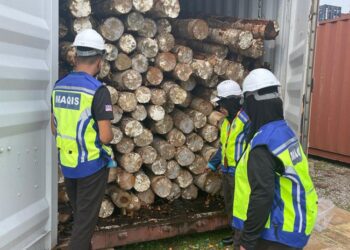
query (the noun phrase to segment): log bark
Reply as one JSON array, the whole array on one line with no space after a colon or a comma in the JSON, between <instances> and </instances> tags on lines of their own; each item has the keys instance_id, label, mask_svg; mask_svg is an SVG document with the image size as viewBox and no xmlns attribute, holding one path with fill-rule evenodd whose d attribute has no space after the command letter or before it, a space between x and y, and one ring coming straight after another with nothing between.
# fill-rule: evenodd
<instances>
[{"instance_id":1,"label":"log bark","mask_svg":"<svg viewBox=\"0 0 350 250\"><path fill-rule=\"evenodd\" d=\"M167 20L169 19L163 18L156 20L157 28L158 35L159 34L166 33L170 33L172 32L172 28L171 23Z\"/></svg>"},{"instance_id":2,"label":"log bark","mask_svg":"<svg viewBox=\"0 0 350 250\"><path fill-rule=\"evenodd\" d=\"M195 133L190 133L186 138L186 145L192 152L196 152L200 151L203 147L204 146L204 142L202 138L197 134Z\"/></svg>"},{"instance_id":3,"label":"log bark","mask_svg":"<svg viewBox=\"0 0 350 250\"><path fill-rule=\"evenodd\" d=\"M165 72L169 72L175 69L176 65L176 59L175 55L169 52L164 52L162 53L158 53L157 57L156 58L155 65L159 68Z\"/></svg>"},{"instance_id":4,"label":"log bark","mask_svg":"<svg viewBox=\"0 0 350 250\"><path fill-rule=\"evenodd\" d=\"M83 17L74 19L72 24L72 28L71 29L73 34L75 35L85 29L93 29L95 25L95 21L93 20L91 16L87 16L89 17Z\"/></svg>"},{"instance_id":5,"label":"log bark","mask_svg":"<svg viewBox=\"0 0 350 250\"><path fill-rule=\"evenodd\" d=\"M97 3L93 5L94 13L100 15L104 16L119 15L126 14L130 12L132 8L132 0L106 0L104 1L100 1Z\"/></svg>"},{"instance_id":6,"label":"log bark","mask_svg":"<svg viewBox=\"0 0 350 250\"><path fill-rule=\"evenodd\" d=\"M122 118L123 114L123 110L117 105L113 105L113 113L114 119L112 120L111 121L112 124L115 124L119 122Z\"/></svg>"},{"instance_id":7,"label":"log bark","mask_svg":"<svg viewBox=\"0 0 350 250\"><path fill-rule=\"evenodd\" d=\"M109 195L112 201L117 207L121 208L125 208L129 205L131 201L131 197L129 193L121 189L114 185L110 185L112 186L108 186L107 191L108 195Z\"/></svg>"},{"instance_id":8,"label":"log bark","mask_svg":"<svg viewBox=\"0 0 350 250\"><path fill-rule=\"evenodd\" d=\"M213 68L211 64L207 61L194 59L191 64L192 69L194 74L195 75L200 78L206 80L206 79L210 79L213 73Z\"/></svg>"},{"instance_id":9,"label":"log bark","mask_svg":"<svg viewBox=\"0 0 350 250\"><path fill-rule=\"evenodd\" d=\"M128 137L124 136L118 144L116 145L116 149L119 153L124 154L130 153L134 151L135 145L132 139Z\"/></svg>"},{"instance_id":10,"label":"log bark","mask_svg":"<svg viewBox=\"0 0 350 250\"><path fill-rule=\"evenodd\" d=\"M149 63L147 57L146 57L142 54L136 54L136 55L132 57L131 61L132 69L138 71L140 73L145 73L147 70L149 66Z\"/></svg>"},{"instance_id":11,"label":"log bark","mask_svg":"<svg viewBox=\"0 0 350 250\"><path fill-rule=\"evenodd\" d=\"M208 145L204 145L201 151L201 154L204 158L206 162L209 162L210 160L214 155L217 151L218 149Z\"/></svg>"},{"instance_id":12,"label":"log bark","mask_svg":"<svg viewBox=\"0 0 350 250\"><path fill-rule=\"evenodd\" d=\"M65 204L69 202L69 198L67 192L66 193L66 188L65 186L61 186L60 184L58 192L58 203Z\"/></svg>"},{"instance_id":13,"label":"log bark","mask_svg":"<svg viewBox=\"0 0 350 250\"><path fill-rule=\"evenodd\" d=\"M98 75L98 78L101 79L107 78L110 74L111 70L110 63L108 61L104 60L101 63L101 69Z\"/></svg>"},{"instance_id":14,"label":"log bark","mask_svg":"<svg viewBox=\"0 0 350 250\"><path fill-rule=\"evenodd\" d=\"M123 34L120 38L118 42L118 43L120 50L127 54L129 54L135 50L137 46L136 40L135 39L133 35L129 34Z\"/></svg>"},{"instance_id":15,"label":"log bark","mask_svg":"<svg viewBox=\"0 0 350 250\"><path fill-rule=\"evenodd\" d=\"M195 128L198 129L202 128L206 125L207 121L207 117L202 113L198 111L189 109L188 108L185 112L192 120Z\"/></svg>"},{"instance_id":16,"label":"log bark","mask_svg":"<svg viewBox=\"0 0 350 250\"><path fill-rule=\"evenodd\" d=\"M241 55L243 56L250 57L256 59L262 57L264 54L264 44L262 39L254 39L252 43L251 47L245 50L235 48L235 47L230 45L229 47L230 51Z\"/></svg>"},{"instance_id":17,"label":"log bark","mask_svg":"<svg viewBox=\"0 0 350 250\"><path fill-rule=\"evenodd\" d=\"M142 13L144 13L150 11L152 9L154 2L153 0L133 0L133 5L136 10Z\"/></svg>"},{"instance_id":18,"label":"log bark","mask_svg":"<svg viewBox=\"0 0 350 250\"><path fill-rule=\"evenodd\" d=\"M167 99L166 92L162 89L158 89L155 88L151 89L151 100L150 100L152 104L157 105L162 105L166 103Z\"/></svg>"},{"instance_id":19,"label":"log bark","mask_svg":"<svg viewBox=\"0 0 350 250\"><path fill-rule=\"evenodd\" d=\"M147 111L148 117L154 121L160 121L164 119L165 115L165 111L163 107L159 105L150 105L146 107Z\"/></svg>"},{"instance_id":20,"label":"log bark","mask_svg":"<svg viewBox=\"0 0 350 250\"><path fill-rule=\"evenodd\" d=\"M128 136L133 138L141 135L144 129L141 123L133 118L126 117L121 120L121 124L120 127L124 134Z\"/></svg>"},{"instance_id":21,"label":"log bark","mask_svg":"<svg viewBox=\"0 0 350 250\"><path fill-rule=\"evenodd\" d=\"M158 158L151 164L147 164L146 167L155 175L162 175L166 173L167 167L167 163L165 159L158 156Z\"/></svg>"},{"instance_id":22,"label":"log bark","mask_svg":"<svg viewBox=\"0 0 350 250\"><path fill-rule=\"evenodd\" d=\"M175 40L174 36L170 33L162 32L164 33L159 33L156 38L156 39L158 43L159 50L162 52L168 52L172 50L175 45Z\"/></svg>"},{"instance_id":23,"label":"log bark","mask_svg":"<svg viewBox=\"0 0 350 250\"><path fill-rule=\"evenodd\" d=\"M115 73L113 76L113 81L118 84L116 84L117 89L124 90L135 90L141 86L142 82L142 78L141 74L138 71L131 69L118 73Z\"/></svg>"},{"instance_id":24,"label":"log bark","mask_svg":"<svg viewBox=\"0 0 350 250\"><path fill-rule=\"evenodd\" d=\"M149 38L154 38L157 32L157 26L154 20L153 20L149 18L144 18L144 24L143 28L137 31L137 34L142 37Z\"/></svg>"},{"instance_id":25,"label":"log bark","mask_svg":"<svg viewBox=\"0 0 350 250\"><path fill-rule=\"evenodd\" d=\"M222 182L222 181L220 177L216 174L212 173L205 173L195 177L194 181L195 185L201 189L202 190L212 195L218 194L221 188Z\"/></svg>"},{"instance_id":26,"label":"log bark","mask_svg":"<svg viewBox=\"0 0 350 250\"><path fill-rule=\"evenodd\" d=\"M68 35L69 31L66 20L62 18L60 18L59 21L59 39L63 39L64 38Z\"/></svg>"},{"instance_id":27,"label":"log bark","mask_svg":"<svg viewBox=\"0 0 350 250\"><path fill-rule=\"evenodd\" d=\"M144 104L149 102L151 99L151 91L148 87L142 86L137 89L136 88L135 95L138 103Z\"/></svg>"},{"instance_id":28,"label":"log bark","mask_svg":"<svg viewBox=\"0 0 350 250\"><path fill-rule=\"evenodd\" d=\"M192 62L193 58L193 52L191 48L181 45L175 45L175 47L170 51L175 54L177 58L177 61L180 63L190 64Z\"/></svg>"},{"instance_id":29,"label":"log bark","mask_svg":"<svg viewBox=\"0 0 350 250\"><path fill-rule=\"evenodd\" d=\"M164 83L162 87L165 91L169 100L173 103L177 105L180 105L185 103L187 99L188 94L187 91L183 89L175 83L170 81L169 81L165 83Z\"/></svg>"},{"instance_id":30,"label":"log bark","mask_svg":"<svg viewBox=\"0 0 350 250\"><path fill-rule=\"evenodd\" d=\"M196 84L197 84L195 79L191 76L188 80L184 81L182 81L180 82L180 86L184 89L189 92L193 90L196 86Z\"/></svg>"},{"instance_id":31,"label":"log bark","mask_svg":"<svg viewBox=\"0 0 350 250\"><path fill-rule=\"evenodd\" d=\"M118 49L115 45L111 44L105 44L106 54L105 59L110 62L115 61L117 59L118 55Z\"/></svg>"},{"instance_id":32,"label":"log bark","mask_svg":"<svg viewBox=\"0 0 350 250\"><path fill-rule=\"evenodd\" d=\"M225 74L223 77L223 78L233 80L239 83L242 83L244 79L245 74L245 70L242 64L240 63L229 61L227 67Z\"/></svg>"},{"instance_id":33,"label":"log bark","mask_svg":"<svg viewBox=\"0 0 350 250\"><path fill-rule=\"evenodd\" d=\"M183 112L177 109L175 109L172 113L175 127L176 127L184 133L187 134L191 133L194 129L194 125L192 119L187 115Z\"/></svg>"},{"instance_id":34,"label":"log bark","mask_svg":"<svg viewBox=\"0 0 350 250\"><path fill-rule=\"evenodd\" d=\"M220 146L220 142L221 144L220 139L219 137L218 139L211 143L210 145L215 148L219 148Z\"/></svg>"},{"instance_id":35,"label":"log bark","mask_svg":"<svg viewBox=\"0 0 350 250\"><path fill-rule=\"evenodd\" d=\"M170 195L171 190L172 186L172 183L167 177L163 176L152 176L151 179L151 187L155 194L160 197L163 198L165 198Z\"/></svg>"},{"instance_id":36,"label":"log bark","mask_svg":"<svg viewBox=\"0 0 350 250\"><path fill-rule=\"evenodd\" d=\"M167 134L173 128L174 124L172 116L166 114L163 120L157 122L153 122L151 126L153 132L158 134L163 135Z\"/></svg>"},{"instance_id":37,"label":"log bark","mask_svg":"<svg viewBox=\"0 0 350 250\"><path fill-rule=\"evenodd\" d=\"M113 64L113 68L119 71L123 71L128 69L131 68L132 62L129 56L124 53L119 53L116 59Z\"/></svg>"},{"instance_id":38,"label":"log bark","mask_svg":"<svg viewBox=\"0 0 350 250\"><path fill-rule=\"evenodd\" d=\"M144 121L147 117L147 111L144 105L137 105L136 109L131 113L132 118L133 118L138 121Z\"/></svg>"},{"instance_id":39,"label":"log bark","mask_svg":"<svg viewBox=\"0 0 350 250\"><path fill-rule=\"evenodd\" d=\"M153 140L153 136L152 132L148 129L143 129L143 131L139 136L135 137L134 136L134 141L135 145L139 147L143 147L147 146L151 144Z\"/></svg>"},{"instance_id":40,"label":"log bark","mask_svg":"<svg viewBox=\"0 0 350 250\"><path fill-rule=\"evenodd\" d=\"M115 17L110 17L105 20L102 23L99 27L100 34L107 40L113 42L117 41L122 35L124 32L124 26L122 22L117 18Z\"/></svg>"},{"instance_id":41,"label":"log bark","mask_svg":"<svg viewBox=\"0 0 350 250\"><path fill-rule=\"evenodd\" d=\"M195 175L203 174L206 171L207 167L207 163L203 157L199 155L196 155L195 158L194 162L187 168Z\"/></svg>"},{"instance_id":42,"label":"log bark","mask_svg":"<svg viewBox=\"0 0 350 250\"><path fill-rule=\"evenodd\" d=\"M159 50L157 41L153 39L149 38L138 38L137 41L137 47L138 51L148 58L152 58L156 56L157 55Z\"/></svg>"},{"instance_id":43,"label":"log bark","mask_svg":"<svg viewBox=\"0 0 350 250\"><path fill-rule=\"evenodd\" d=\"M202 128L199 132L199 133L203 139L210 143L214 142L217 138L218 140L218 128L212 125L208 124Z\"/></svg>"},{"instance_id":44,"label":"log bark","mask_svg":"<svg viewBox=\"0 0 350 250\"><path fill-rule=\"evenodd\" d=\"M194 98L192 101L190 106L191 108L200 112L206 116L210 115L213 110L213 106L210 102L200 98Z\"/></svg>"},{"instance_id":45,"label":"log bark","mask_svg":"<svg viewBox=\"0 0 350 250\"><path fill-rule=\"evenodd\" d=\"M152 67L149 67L146 75L147 83L151 85L156 86L160 84L163 80L163 73L159 68L150 66Z\"/></svg>"},{"instance_id":46,"label":"log bark","mask_svg":"<svg viewBox=\"0 0 350 250\"><path fill-rule=\"evenodd\" d=\"M114 210L114 205L107 196L102 201L101 206L100 208L98 217L104 219L109 217L113 214Z\"/></svg>"},{"instance_id":47,"label":"log bark","mask_svg":"<svg viewBox=\"0 0 350 250\"><path fill-rule=\"evenodd\" d=\"M191 39L202 40L208 37L209 32L209 28L207 22L201 19L177 19L172 22L173 32L173 33L179 37L187 39Z\"/></svg>"},{"instance_id":48,"label":"log bark","mask_svg":"<svg viewBox=\"0 0 350 250\"><path fill-rule=\"evenodd\" d=\"M186 200L192 200L197 199L198 195L198 189L195 185L191 184L190 186L182 190L181 195L182 198Z\"/></svg>"},{"instance_id":49,"label":"log bark","mask_svg":"<svg viewBox=\"0 0 350 250\"><path fill-rule=\"evenodd\" d=\"M165 198L171 202L179 198L180 196L181 198L181 189L178 184L177 184L173 182L172 182L171 186L172 185L170 193L170 194Z\"/></svg>"},{"instance_id":50,"label":"log bark","mask_svg":"<svg viewBox=\"0 0 350 250\"><path fill-rule=\"evenodd\" d=\"M118 102L119 94L118 92L114 87L110 86L106 86L110 94L111 98L112 105L114 105Z\"/></svg>"},{"instance_id":51,"label":"log bark","mask_svg":"<svg viewBox=\"0 0 350 250\"><path fill-rule=\"evenodd\" d=\"M185 81L189 80L193 72L192 68L190 64L178 63L175 68L173 72L173 76L177 79L181 81Z\"/></svg>"},{"instance_id":52,"label":"log bark","mask_svg":"<svg viewBox=\"0 0 350 250\"><path fill-rule=\"evenodd\" d=\"M158 155L156 149L151 146L143 146L145 147L137 148L136 151L142 158L144 164L151 164L155 162L157 158Z\"/></svg>"},{"instance_id":53,"label":"log bark","mask_svg":"<svg viewBox=\"0 0 350 250\"><path fill-rule=\"evenodd\" d=\"M182 188L186 188L190 186L193 182L193 178L190 172L186 170L182 169L181 169L178 177L176 178L175 182Z\"/></svg>"},{"instance_id":54,"label":"log bark","mask_svg":"<svg viewBox=\"0 0 350 250\"><path fill-rule=\"evenodd\" d=\"M127 112L131 112L135 110L137 106L137 101L134 93L126 92L120 92L118 101L118 105L123 111Z\"/></svg>"},{"instance_id":55,"label":"log bark","mask_svg":"<svg viewBox=\"0 0 350 250\"><path fill-rule=\"evenodd\" d=\"M208 88L213 88L217 86L219 82L219 78L218 75L214 74L209 78L204 80L205 79L198 79L198 82L204 86Z\"/></svg>"},{"instance_id":56,"label":"log bark","mask_svg":"<svg viewBox=\"0 0 350 250\"><path fill-rule=\"evenodd\" d=\"M112 127L113 138L112 141L109 143L113 144L117 144L122 140L123 136L123 134L119 127L113 126Z\"/></svg>"},{"instance_id":57,"label":"log bark","mask_svg":"<svg viewBox=\"0 0 350 250\"><path fill-rule=\"evenodd\" d=\"M235 48L244 50L249 48L252 44L253 40L253 36L251 32L247 31L244 31L237 29L213 28L209 28L209 34L207 40L208 41L214 43L216 43L222 45L229 45L235 47Z\"/></svg>"},{"instance_id":58,"label":"log bark","mask_svg":"<svg viewBox=\"0 0 350 250\"><path fill-rule=\"evenodd\" d=\"M181 168L178 163L174 160L170 160L172 161L167 162L167 168L165 174L165 176L171 180L173 180L177 178L180 172Z\"/></svg>"},{"instance_id":59,"label":"log bark","mask_svg":"<svg viewBox=\"0 0 350 250\"><path fill-rule=\"evenodd\" d=\"M72 217L72 213L69 211L65 211L63 212L59 212L58 216L58 220L60 224L64 224L68 223L71 219Z\"/></svg>"},{"instance_id":60,"label":"log bark","mask_svg":"<svg viewBox=\"0 0 350 250\"><path fill-rule=\"evenodd\" d=\"M208 117L208 123L219 128L220 128L221 125L225 117L222 113L217 111L213 111Z\"/></svg>"},{"instance_id":61,"label":"log bark","mask_svg":"<svg viewBox=\"0 0 350 250\"><path fill-rule=\"evenodd\" d=\"M153 8L151 12L154 16L158 17L162 17L177 18L180 12L180 5L179 0L154 0L154 4Z\"/></svg>"},{"instance_id":62,"label":"log bark","mask_svg":"<svg viewBox=\"0 0 350 250\"><path fill-rule=\"evenodd\" d=\"M195 159L195 155L190 149L185 146L184 146L177 148L175 156L176 161L178 162L181 167L182 165L182 167L191 165L194 161Z\"/></svg>"},{"instance_id":63,"label":"log bark","mask_svg":"<svg viewBox=\"0 0 350 250\"><path fill-rule=\"evenodd\" d=\"M90 15L91 13L91 5L89 0L70 0L68 5L71 15L77 18L86 17Z\"/></svg>"},{"instance_id":64,"label":"log bark","mask_svg":"<svg viewBox=\"0 0 350 250\"><path fill-rule=\"evenodd\" d=\"M140 199L135 195L136 194L130 193L131 197L131 201L127 208L125 209L129 212L129 216L133 216L133 212L136 211L140 210L141 208L141 203Z\"/></svg>"},{"instance_id":65,"label":"log bark","mask_svg":"<svg viewBox=\"0 0 350 250\"><path fill-rule=\"evenodd\" d=\"M165 109L166 114L170 114L175 108L175 104L173 103L169 100L167 100L167 102L163 105L164 111Z\"/></svg>"},{"instance_id":66,"label":"log bark","mask_svg":"<svg viewBox=\"0 0 350 250\"><path fill-rule=\"evenodd\" d=\"M151 182L150 181L149 177L142 171L140 171L135 174L135 180L134 189L138 192L143 192L147 191L150 187Z\"/></svg>"},{"instance_id":67,"label":"log bark","mask_svg":"<svg viewBox=\"0 0 350 250\"><path fill-rule=\"evenodd\" d=\"M167 133L166 137L168 142L176 147L180 147L184 145L186 141L186 136L179 130L175 128L168 133Z\"/></svg>"},{"instance_id":68,"label":"log bark","mask_svg":"<svg viewBox=\"0 0 350 250\"><path fill-rule=\"evenodd\" d=\"M174 146L166 141L158 137L155 137L153 141L152 145L157 151L160 156L166 160L168 160L172 159L175 155L176 150Z\"/></svg>"},{"instance_id":69,"label":"log bark","mask_svg":"<svg viewBox=\"0 0 350 250\"><path fill-rule=\"evenodd\" d=\"M134 173L138 172L142 165L142 159L140 155L136 153L132 152L132 153L125 154L121 156L119 156L119 163L126 171L130 173Z\"/></svg>"},{"instance_id":70,"label":"log bark","mask_svg":"<svg viewBox=\"0 0 350 250\"><path fill-rule=\"evenodd\" d=\"M65 61L66 62L71 66L74 66L75 62L76 52L76 48L71 46L73 45L71 44L73 43L64 41L65 42L61 42L59 46L60 46L60 56L61 60Z\"/></svg>"},{"instance_id":71,"label":"log bark","mask_svg":"<svg viewBox=\"0 0 350 250\"><path fill-rule=\"evenodd\" d=\"M121 189L126 190L130 190L134 187L136 179L135 180L135 175L124 170L120 168L117 168L117 171L116 182Z\"/></svg>"},{"instance_id":72,"label":"log bark","mask_svg":"<svg viewBox=\"0 0 350 250\"><path fill-rule=\"evenodd\" d=\"M137 193L138 198L141 200L142 205L147 206L148 206L154 203L155 197L155 195L151 188L150 188L144 192Z\"/></svg>"},{"instance_id":73,"label":"log bark","mask_svg":"<svg viewBox=\"0 0 350 250\"><path fill-rule=\"evenodd\" d=\"M208 43L194 40L187 40L185 43L185 44L193 49L193 50L210 55L214 55L222 59L226 58L228 54L229 51L227 47L222 45L212 43Z\"/></svg>"},{"instance_id":74,"label":"log bark","mask_svg":"<svg viewBox=\"0 0 350 250\"><path fill-rule=\"evenodd\" d=\"M142 14L134 11L134 12L129 13L125 21L125 28L129 31L137 31L143 28L144 22L144 18Z\"/></svg>"}]
</instances>

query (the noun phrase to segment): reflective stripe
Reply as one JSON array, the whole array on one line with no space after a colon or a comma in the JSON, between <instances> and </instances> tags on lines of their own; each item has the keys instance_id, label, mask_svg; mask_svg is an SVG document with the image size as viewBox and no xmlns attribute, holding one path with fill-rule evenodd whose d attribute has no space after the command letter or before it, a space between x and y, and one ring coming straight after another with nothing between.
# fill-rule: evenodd
<instances>
[{"instance_id":1,"label":"reflective stripe","mask_svg":"<svg viewBox=\"0 0 350 250\"><path fill-rule=\"evenodd\" d=\"M249 119L246 115L245 117L245 114L242 112L244 111L240 111L239 118L245 123L247 123Z\"/></svg>"},{"instance_id":2,"label":"reflective stripe","mask_svg":"<svg viewBox=\"0 0 350 250\"><path fill-rule=\"evenodd\" d=\"M90 108L86 108L81 114L79 121L78 134L77 134L79 145L80 145L82 154L81 155L81 162L85 162L85 158L87 153L84 149L84 145L83 132L84 123L88 120L91 114L91 110Z\"/></svg>"},{"instance_id":3,"label":"reflective stripe","mask_svg":"<svg viewBox=\"0 0 350 250\"><path fill-rule=\"evenodd\" d=\"M276 155L277 155L283 151L291 144L298 141L299 140L295 137L292 138L288 140L288 141L284 143L274 150L271 152Z\"/></svg>"},{"instance_id":4,"label":"reflective stripe","mask_svg":"<svg viewBox=\"0 0 350 250\"><path fill-rule=\"evenodd\" d=\"M238 137L236 144L236 153L235 158L236 162L238 162L242 155L242 153L243 149L242 151L243 141L245 136L246 135L242 132Z\"/></svg>"},{"instance_id":5,"label":"reflective stripe","mask_svg":"<svg viewBox=\"0 0 350 250\"><path fill-rule=\"evenodd\" d=\"M65 135L60 134L62 133L57 133L57 137L58 136L64 139L73 140L74 140L75 142L76 138L71 136Z\"/></svg>"},{"instance_id":6,"label":"reflective stripe","mask_svg":"<svg viewBox=\"0 0 350 250\"><path fill-rule=\"evenodd\" d=\"M73 91L82 92L92 95L94 95L96 91L86 88L82 87L70 86L58 86L53 89L55 90L68 90Z\"/></svg>"},{"instance_id":7,"label":"reflective stripe","mask_svg":"<svg viewBox=\"0 0 350 250\"><path fill-rule=\"evenodd\" d=\"M301 186L300 182L293 176L288 174L286 175L284 175L296 183L297 187L297 204L300 221L299 219L299 225L298 232L301 233L302 231L303 216L301 208Z\"/></svg>"}]
</instances>

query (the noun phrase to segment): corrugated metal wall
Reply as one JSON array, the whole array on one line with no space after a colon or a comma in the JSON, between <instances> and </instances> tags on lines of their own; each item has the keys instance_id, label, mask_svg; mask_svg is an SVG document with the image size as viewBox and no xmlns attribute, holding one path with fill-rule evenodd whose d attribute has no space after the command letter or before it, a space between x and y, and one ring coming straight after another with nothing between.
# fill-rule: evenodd
<instances>
[{"instance_id":1,"label":"corrugated metal wall","mask_svg":"<svg viewBox=\"0 0 350 250\"><path fill-rule=\"evenodd\" d=\"M350 16L346 16L342 18L334 21L323 22L319 25L317 31L317 39L314 78L314 88L312 98L311 120L310 133L309 153L326 158L343 162L350 163Z\"/></svg>"}]
</instances>

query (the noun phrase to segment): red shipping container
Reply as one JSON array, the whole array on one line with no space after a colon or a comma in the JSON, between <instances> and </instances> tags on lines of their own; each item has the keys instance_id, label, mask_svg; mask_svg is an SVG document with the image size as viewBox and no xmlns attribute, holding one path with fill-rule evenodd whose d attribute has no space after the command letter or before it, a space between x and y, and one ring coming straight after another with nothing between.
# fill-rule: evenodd
<instances>
[{"instance_id":1,"label":"red shipping container","mask_svg":"<svg viewBox=\"0 0 350 250\"><path fill-rule=\"evenodd\" d=\"M338 19L322 22L318 25L317 32L314 77L314 87L312 97L309 146L309 154L346 163L350 163L350 15L344 15Z\"/></svg>"}]
</instances>

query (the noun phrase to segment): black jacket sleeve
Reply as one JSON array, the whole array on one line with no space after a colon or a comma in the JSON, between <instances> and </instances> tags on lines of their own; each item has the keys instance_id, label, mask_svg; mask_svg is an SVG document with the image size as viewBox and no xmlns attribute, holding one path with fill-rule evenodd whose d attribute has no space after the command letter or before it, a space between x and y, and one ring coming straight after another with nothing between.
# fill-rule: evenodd
<instances>
[{"instance_id":1,"label":"black jacket sleeve","mask_svg":"<svg viewBox=\"0 0 350 250\"><path fill-rule=\"evenodd\" d=\"M254 249L257 241L259 238L261 233L264 228L270 214L273 203L276 171L281 174L282 166L279 160L269 152L265 146L261 146L254 149L250 152L248 163L248 178L251 189L251 193L247 215L247 219L244 224L244 228L241 237L241 245L248 250Z\"/></svg>"},{"instance_id":2,"label":"black jacket sleeve","mask_svg":"<svg viewBox=\"0 0 350 250\"><path fill-rule=\"evenodd\" d=\"M106 120L113 120L113 115L112 104L110 94L108 90L105 86L103 86L99 88L95 94L92 105L92 114L93 118L97 121Z\"/></svg>"}]
</instances>

